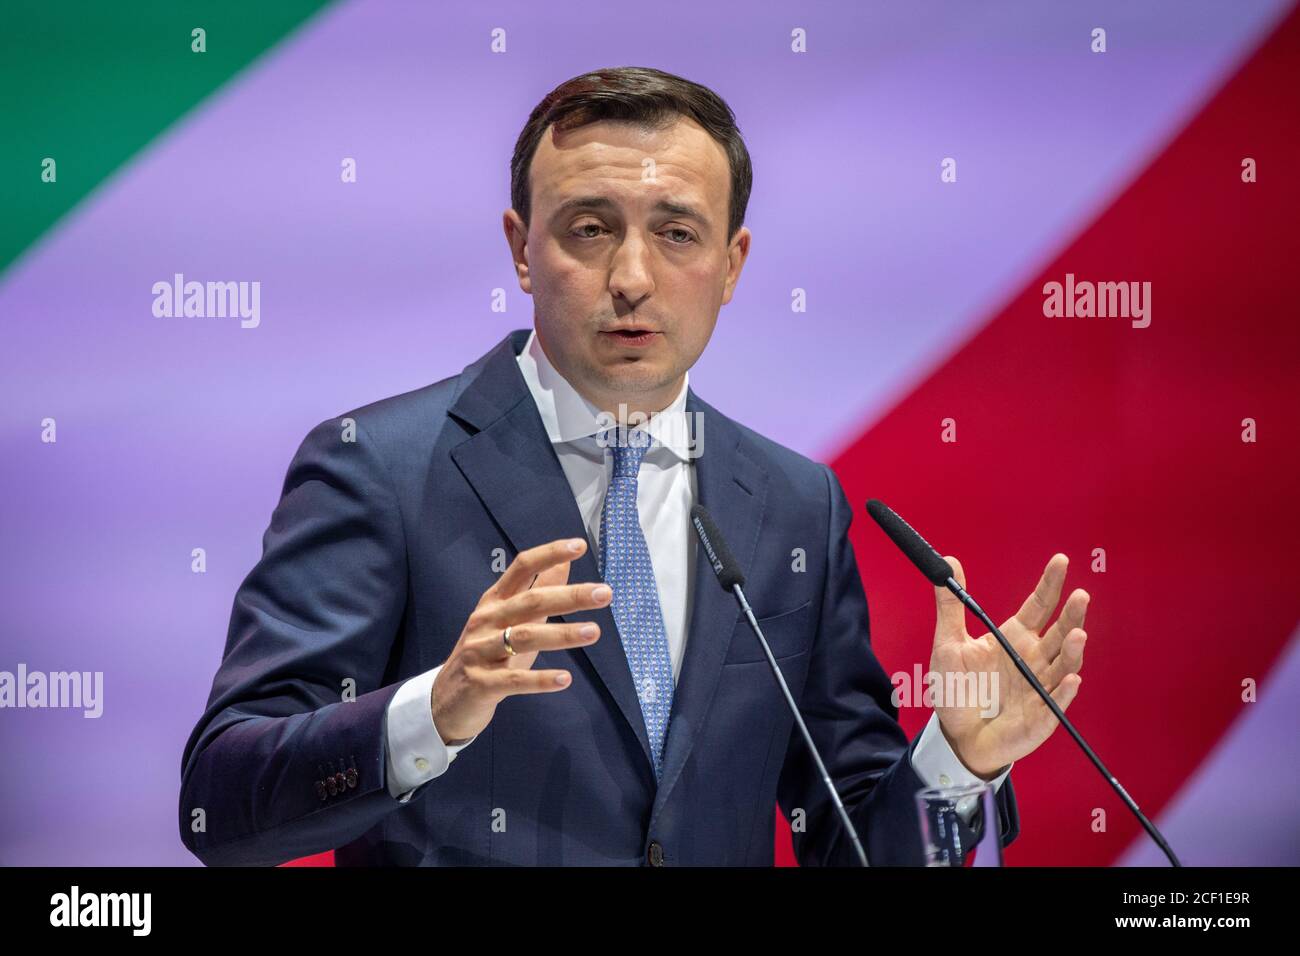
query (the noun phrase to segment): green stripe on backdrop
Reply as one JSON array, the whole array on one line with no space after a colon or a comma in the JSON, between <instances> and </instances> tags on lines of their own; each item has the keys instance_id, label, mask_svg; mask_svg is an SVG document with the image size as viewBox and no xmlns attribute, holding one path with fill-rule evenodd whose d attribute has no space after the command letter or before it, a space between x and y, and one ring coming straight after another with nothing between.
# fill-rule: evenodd
<instances>
[{"instance_id":1,"label":"green stripe on backdrop","mask_svg":"<svg viewBox=\"0 0 1300 956\"><path fill-rule=\"evenodd\" d=\"M51 226L160 133L332 0L48 0L1 0L0 5L0 274ZM206 30L206 53L192 51L194 28ZM55 182L42 181L47 158L55 160Z\"/></svg>"}]
</instances>

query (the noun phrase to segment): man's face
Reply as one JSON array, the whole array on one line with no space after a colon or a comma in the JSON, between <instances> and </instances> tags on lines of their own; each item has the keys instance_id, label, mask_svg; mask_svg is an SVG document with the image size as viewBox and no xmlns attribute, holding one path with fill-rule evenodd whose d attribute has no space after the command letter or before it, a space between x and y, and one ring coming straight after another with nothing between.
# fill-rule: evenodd
<instances>
[{"instance_id":1,"label":"man's face","mask_svg":"<svg viewBox=\"0 0 1300 956\"><path fill-rule=\"evenodd\" d=\"M558 135L549 127L539 144L530 167L531 215L527 232L515 210L505 212L504 223L522 289L533 296L537 334L550 361L580 393L608 412L624 401L633 410L658 411L677 395L684 375L707 346L721 306L729 301L748 252L750 233L743 227L729 243L726 235L731 181L725 150L695 122L681 116L668 127L648 131L626 123L602 121Z\"/></svg>"}]
</instances>

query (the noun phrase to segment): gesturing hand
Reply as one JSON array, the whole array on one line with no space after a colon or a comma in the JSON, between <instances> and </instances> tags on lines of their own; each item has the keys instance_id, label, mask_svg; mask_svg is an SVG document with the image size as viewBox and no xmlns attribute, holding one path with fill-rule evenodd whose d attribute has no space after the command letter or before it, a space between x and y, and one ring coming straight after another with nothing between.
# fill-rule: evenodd
<instances>
[{"instance_id":1,"label":"gesturing hand","mask_svg":"<svg viewBox=\"0 0 1300 956\"><path fill-rule=\"evenodd\" d=\"M974 639L966 631L964 605L946 588L936 588L937 618L930 672L942 676L944 687L956 686L946 675L959 675L956 681L971 685L969 674L997 690L995 715L968 694L965 700L946 699L943 693L936 694L936 709L943 734L964 766L984 779L992 779L1010 763L1034 751L1052 734L1059 722L990 633ZM1082 680L1080 673L1087 636L1082 628L1090 596L1082 588L1072 591L1056 621L1042 634L1061 595L1068 563L1067 556L1058 553L1050 559L1036 588L1015 615L1000 626L1002 632L1064 712L1075 698ZM959 584L965 587L964 571L956 558L946 557Z\"/></svg>"},{"instance_id":2,"label":"gesturing hand","mask_svg":"<svg viewBox=\"0 0 1300 956\"><path fill-rule=\"evenodd\" d=\"M556 540L519 553L496 582L481 597L474 611L469 616L459 639L434 682L431 703L434 723L445 744L475 736L492 720L496 707L507 695L557 692L569 686L570 674L563 669L532 670L538 651L590 645L600 638L599 626L593 623L547 623L548 617L605 606L612 598L611 588L599 583L567 585L571 562L581 556L588 546L584 538ZM502 636L508 626L512 655Z\"/></svg>"}]
</instances>

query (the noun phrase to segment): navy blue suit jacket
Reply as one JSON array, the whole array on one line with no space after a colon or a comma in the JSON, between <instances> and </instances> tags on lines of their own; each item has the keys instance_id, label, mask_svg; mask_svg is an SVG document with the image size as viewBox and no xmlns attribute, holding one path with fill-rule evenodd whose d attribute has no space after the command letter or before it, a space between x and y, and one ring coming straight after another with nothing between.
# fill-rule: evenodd
<instances>
[{"instance_id":1,"label":"navy blue suit jacket","mask_svg":"<svg viewBox=\"0 0 1300 956\"><path fill-rule=\"evenodd\" d=\"M339 865L638 865L650 858L668 865L771 865L774 852L774 803L803 822L793 841L803 865L853 865L855 857L754 637L704 561L699 561L691 623L668 729L663 777L656 786L642 714L609 608L566 616L600 623L602 638L592 646L540 654L536 667L569 669L574 682L561 693L507 697L480 736L406 804L391 797L386 786L385 708L401 682L446 660L479 597L494 581L493 549L506 555L555 539L586 535L576 502L515 360L529 332L513 333L459 375L322 422L308 434L292 460L257 563L236 593L225 652L207 706L184 750L179 826L186 845L206 864L272 864L334 848ZM699 501L710 511L748 576L747 595L874 865L922 863L913 794L924 785L910 765L910 747L890 701L892 686L869 646L867 603L847 533L853 512L832 471L737 424L691 393L686 410L703 414L702 453L695 461ZM999 826L1005 844L1019 831L1010 779L999 789ZM571 582L600 580L591 548L572 567ZM342 440L345 417L356 420L355 442ZM796 547L806 554L806 570L791 570Z\"/></svg>"}]
</instances>

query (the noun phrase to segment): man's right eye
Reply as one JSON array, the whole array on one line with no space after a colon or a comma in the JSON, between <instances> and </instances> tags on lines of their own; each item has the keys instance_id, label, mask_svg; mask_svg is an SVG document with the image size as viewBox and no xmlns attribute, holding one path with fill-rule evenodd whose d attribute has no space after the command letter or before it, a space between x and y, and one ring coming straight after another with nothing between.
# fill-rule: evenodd
<instances>
[{"instance_id":1,"label":"man's right eye","mask_svg":"<svg viewBox=\"0 0 1300 956\"><path fill-rule=\"evenodd\" d=\"M599 224L593 223L588 223L575 226L571 233L581 238L597 238L601 232L606 231ZM596 230L595 233L586 232L586 230Z\"/></svg>"}]
</instances>

